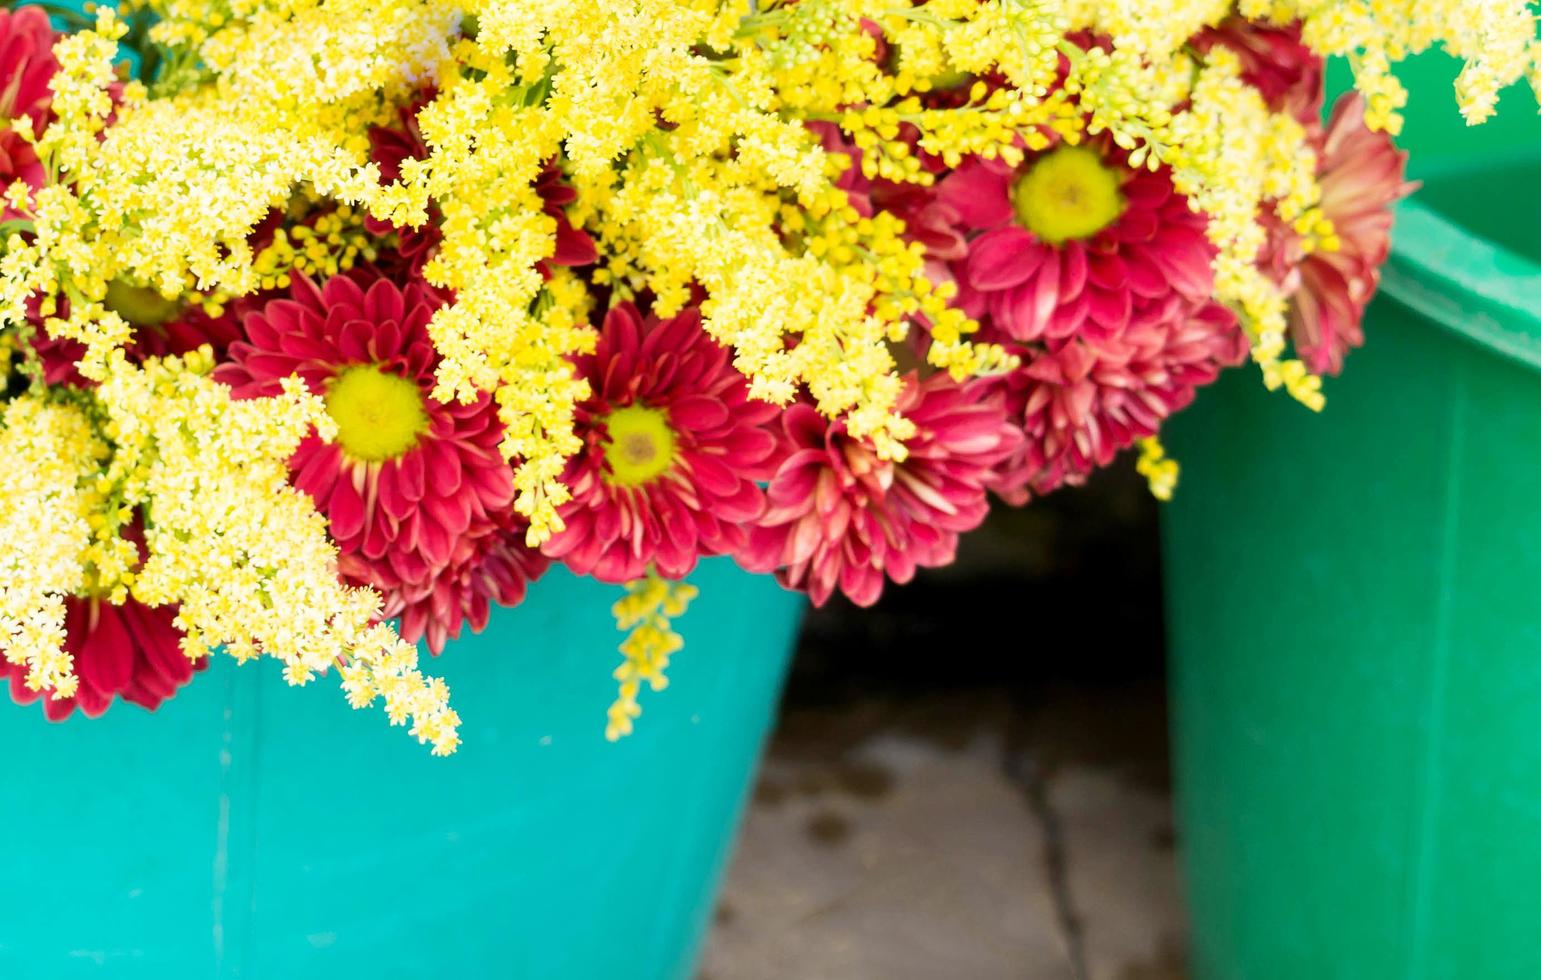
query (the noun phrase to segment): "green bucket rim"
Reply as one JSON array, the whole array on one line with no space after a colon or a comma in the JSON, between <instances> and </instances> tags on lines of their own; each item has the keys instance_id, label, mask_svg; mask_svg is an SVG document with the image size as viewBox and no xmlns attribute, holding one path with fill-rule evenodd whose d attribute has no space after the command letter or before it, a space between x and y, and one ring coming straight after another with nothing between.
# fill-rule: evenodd
<instances>
[{"instance_id":1,"label":"green bucket rim","mask_svg":"<svg viewBox=\"0 0 1541 980\"><path fill-rule=\"evenodd\" d=\"M1541 264L1473 233L1438 212L1420 203L1416 195L1397 206L1390 257L1383 270L1381 287L1388 296L1448 330L1512 362L1541 372Z\"/></svg>"}]
</instances>

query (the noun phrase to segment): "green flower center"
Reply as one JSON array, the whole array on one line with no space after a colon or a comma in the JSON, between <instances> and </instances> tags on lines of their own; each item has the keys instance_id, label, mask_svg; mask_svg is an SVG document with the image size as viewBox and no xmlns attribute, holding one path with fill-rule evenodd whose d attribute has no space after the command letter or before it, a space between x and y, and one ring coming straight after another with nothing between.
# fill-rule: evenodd
<instances>
[{"instance_id":1,"label":"green flower center","mask_svg":"<svg viewBox=\"0 0 1541 980\"><path fill-rule=\"evenodd\" d=\"M603 449L609 468L606 482L619 486L639 486L649 482L666 472L675 460L676 438L664 411L641 405L632 405L617 409L603 418L609 435Z\"/></svg>"},{"instance_id":2,"label":"green flower center","mask_svg":"<svg viewBox=\"0 0 1541 980\"><path fill-rule=\"evenodd\" d=\"M380 461L401 456L414 446L420 434L428 428L429 420L421 392L416 382L382 370L377 364L349 366L332 379L325 394L325 407L338 426L337 440L348 456L365 461Z\"/></svg>"},{"instance_id":3,"label":"green flower center","mask_svg":"<svg viewBox=\"0 0 1541 980\"><path fill-rule=\"evenodd\" d=\"M1096 151L1080 146L1062 145L1037 159L1012 188L1012 202L1019 222L1044 242L1055 245L1068 241L1090 238L1117 220L1125 209L1119 172L1107 166Z\"/></svg>"},{"instance_id":4,"label":"green flower center","mask_svg":"<svg viewBox=\"0 0 1541 980\"><path fill-rule=\"evenodd\" d=\"M139 326L155 326L171 322L181 313L182 303L175 300L167 300L155 289L133 285L116 278L108 284L103 304L131 324Z\"/></svg>"}]
</instances>

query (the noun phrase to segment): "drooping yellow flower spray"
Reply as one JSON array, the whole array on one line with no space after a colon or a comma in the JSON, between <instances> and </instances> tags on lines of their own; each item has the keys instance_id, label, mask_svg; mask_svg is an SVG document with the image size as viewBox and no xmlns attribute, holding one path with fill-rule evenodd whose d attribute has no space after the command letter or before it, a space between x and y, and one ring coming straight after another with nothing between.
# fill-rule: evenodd
<instances>
[{"instance_id":1,"label":"drooping yellow flower spray","mask_svg":"<svg viewBox=\"0 0 1541 980\"><path fill-rule=\"evenodd\" d=\"M625 595L615 603L612 610L620 630L630 632L620 646L624 661L613 673L620 686L617 700L609 707L606 738L615 741L631 733L641 708L637 700L643 682L647 682L653 691L662 691L668 684L666 672L672 655L684 647L683 638L672 628L671 621L683 615L697 594L695 587L683 582L671 582L651 571L646 577L627 584Z\"/></svg>"}]
</instances>

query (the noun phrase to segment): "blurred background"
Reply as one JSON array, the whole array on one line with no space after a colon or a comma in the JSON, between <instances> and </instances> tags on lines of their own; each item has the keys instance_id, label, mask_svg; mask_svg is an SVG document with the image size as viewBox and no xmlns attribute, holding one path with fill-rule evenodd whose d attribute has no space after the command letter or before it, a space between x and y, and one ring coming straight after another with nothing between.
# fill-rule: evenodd
<instances>
[{"instance_id":1,"label":"blurred background","mask_svg":"<svg viewBox=\"0 0 1541 980\"><path fill-rule=\"evenodd\" d=\"M966 978L970 980L1170 980L1184 976L1184 926L1174 862L1164 683L1164 647L1156 503L1130 465L1100 473L1085 489L1061 491L1020 510L997 509L984 529L964 538L958 563L887 591L877 608L859 611L839 596L806 618L777 729L758 779L703 962L701 980L780 978Z\"/></svg>"}]
</instances>

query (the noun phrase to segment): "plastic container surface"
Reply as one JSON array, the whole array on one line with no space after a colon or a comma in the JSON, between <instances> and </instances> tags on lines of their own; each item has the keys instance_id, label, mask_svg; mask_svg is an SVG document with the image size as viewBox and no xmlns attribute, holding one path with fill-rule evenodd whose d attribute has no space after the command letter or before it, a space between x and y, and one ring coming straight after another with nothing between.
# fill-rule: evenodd
<instances>
[{"instance_id":1,"label":"plastic container surface","mask_svg":"<svg viewBox=\"0 0 1541 980\"><path fill-rule=\"evenodd\" d=\"M1466 130L1452 107L1453 61L1433 54L1401 73L1413 95L1403 145L1424 188L1400 208L1381 293L1366 320L1367 347L1349 356L1343 377L1327 381L1328 408L1319 416L1263 389L1251 371L1232 372L1170 426L1169 445L1185 466L1182 486L1164 516L1178 802L1196 977L1213 980L1541 977L1541 128L1528 92L1510 90L1492 127Z\"/></svg>"},{"instance_id":2,"label":"plastic container surface","mask_svg":"<svg viewBox=\"0 0 1541 980\"><path fill-rule=\"evenodd\" d=\"M614 746L602 737L620 638L608 609L620 591L552 569L514 610L497 610L483 635L464 636L424 668L448 680L466 742L454 757L436 760L379 709L350 710L333 677L288 689L271 662L238 667L224 657L154 714L119 704L100 719L47 724L38 706L19 708L0 698L0 742L9 750L0 803L12 841L0 863L0 980L270 978L344 980L679 978L690 974L760 748L771 723L804 600L715 558L690 578L702 591L678 625L687 642L669 670L669 690L645 694L637 732Z\"/></svg>"},{"instance_id":3,"label":"plastic container surface","mask_svg":"<svg viewBox=\"0 0 1541 980\"><path fill-rule=\"evenodd\" d=\"M274 663L220 660L156 713L118 704L100 719L45 723L40 707L0 703L0 737L8 759L0 800L11 842L0 865L0 975L4 980L302 978L539 978L543 980L688 977L758 754L770 724L803 601L774 583L713 558L691 576L702 592L677 625L687 642L671 666L667 691L644 693L637 733L613 745L602 737L620 637L608 610L619 591L553 568L516 610L497 610L483 635L462 638L425 667L448 680L466 743L452 758L434 758L375 707L350 710L331 675L303 688L286 687Z\"/></svg>"}]
</instances>

